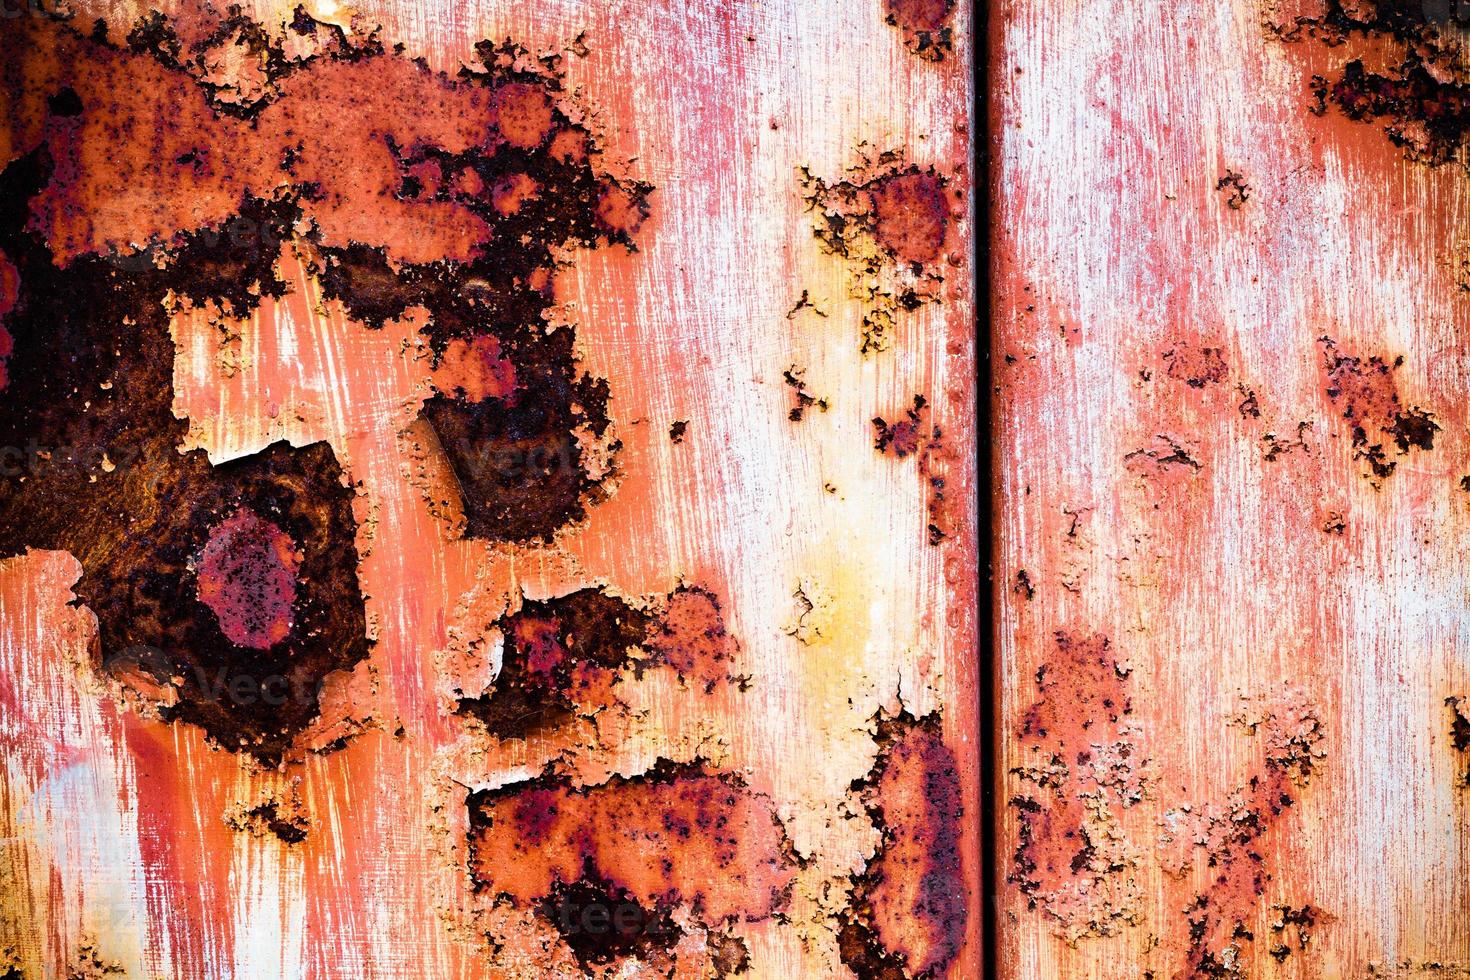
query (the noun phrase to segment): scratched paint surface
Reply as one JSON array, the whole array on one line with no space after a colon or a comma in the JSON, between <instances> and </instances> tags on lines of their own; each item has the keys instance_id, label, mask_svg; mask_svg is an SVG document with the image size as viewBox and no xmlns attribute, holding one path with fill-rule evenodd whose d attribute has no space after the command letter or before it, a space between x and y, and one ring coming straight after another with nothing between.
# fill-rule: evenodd
<instances>
[{"instance_id":1,"label":"scratched paint surface","mask_svg":"<svg viewBox=\"0 0 1470 980\"><path fill-rule=\"evenodd\" d=\"M1012 0L992 12L994 335L999 688L996 773L1001 974L1008 977L1470 977L1470 800L1465 781L1465 696L1470 677L1465 590L1467 328L1466 31L1448 4L1343 2L1058 4Z\"/></svg>"},{"instance_id":2,"label":"scratched paint surface","mask_svg":"<svg viewBox=\"0 0 1470 980\"><path fill-rule=\"evenodd\" d=\"M980 969L972 181L969 11L948 0L852 4L498 3L448 4L9 4L0 20L0 480L0 976L155 977L792 976L975 977Z\"/></svg>"}]
</instances>

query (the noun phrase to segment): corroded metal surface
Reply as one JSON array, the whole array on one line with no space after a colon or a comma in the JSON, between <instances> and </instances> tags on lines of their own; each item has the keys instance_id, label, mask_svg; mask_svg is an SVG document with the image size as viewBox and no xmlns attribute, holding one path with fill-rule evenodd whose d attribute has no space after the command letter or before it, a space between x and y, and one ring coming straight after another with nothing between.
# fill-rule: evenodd
<instances>
[{"instance_id":1,"label":"corroded metal surface","mask_svg":"<svg viewBox=\"0 0 1470 980\"><path fill-rule=\"evenodd\" d=\"M755 976L974 977L981 968L976 604L974 317L969 10L939 2L792 3L252 4L224 9L187 2L8 5L0 22L0 647L0 972L13 976L328 977Z\"/></svg>"},{"instance_id":2,"label":"corroded metal surface","mask_svg":"<svg viewBox=\"0 0 1470 980\"><path fill-rule=\"evenodd\" d=\"M992 16L994 331L999 690L996 775L1001 974L1008 977L1398 977L1470 975L1470 850L1460 702L1470 678L1465 626L1466 346L1470 314L1463 258L1470 206L1465 170L1465 31L1453 4L1299 2L1054 4L998 3Z\"/></svg>"}]
</instances>

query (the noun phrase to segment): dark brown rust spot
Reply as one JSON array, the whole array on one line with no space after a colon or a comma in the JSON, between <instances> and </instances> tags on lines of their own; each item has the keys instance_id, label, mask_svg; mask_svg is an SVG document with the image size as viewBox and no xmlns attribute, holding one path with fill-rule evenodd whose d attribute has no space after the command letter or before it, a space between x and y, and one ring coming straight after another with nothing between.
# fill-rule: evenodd
<instances>
[{"instance_id":1,"label":"dark brown rust spot","mask_svg":"<svg viewBox=\"0 0 1470 980\"><path fill-rule=\"evenodd\" d=\"M901 459L911 455L917 456L919 474L927 490L928 539L930 546L937 546L952 535L957 519L953 511L953 502L946 492L947 474L956 456L944 440L942 428L931 421L927 398L915 394L912 405L899 420L890 423L880 416L872 420L876 434L875 448L881 453Z\"/></svg>"},{"instance_id":2,"label":"dark brown rust spot","mask_svg":"<svg viewBox=\"0 0 1470 980\"><path fill-rule=\"evenodd\" d=\"M1450 732L1453 747L1462 757L1462 764L1466 767L1460 777L1462 784L1470 788L1470 696L1453 696L1445 698L1445 703L1451 712Z\"/></svg>"},{"instance_id":3,"label":"dark brown rust spot","mask_svg":"<svg viewBox=\"0 0 1470 980\"><path fill-rule=\"evenodd\" d=\"M789 420L795 422L803 420L808 409L815 407L822 412L828 411L830 402L824 397L820 397L810 390L806 384L804 376L805 370L797 365L793 365L782 374L786 384L792 391L795 403L788 413Z\"/></svg>"},{"instance_id":4,"label":"dark brown rust spot","mask_svg":"<svg viewBox=\"0 0 1470 980\"><path fill-rule=\"evenodd\" d=\"M720 604L711 591L683 585L657 602L635 605L597 588L587 588L554 599L525 601L518 611L494 623L505 638L501 670L488 694L459 700L458 710L481 720L496 737L517 738L567 722L581 705L596 708L624 669L644 670L666 664L685 682L708 692L726 678L738 645L726 630Z\"/></svg>"}]
</instances>

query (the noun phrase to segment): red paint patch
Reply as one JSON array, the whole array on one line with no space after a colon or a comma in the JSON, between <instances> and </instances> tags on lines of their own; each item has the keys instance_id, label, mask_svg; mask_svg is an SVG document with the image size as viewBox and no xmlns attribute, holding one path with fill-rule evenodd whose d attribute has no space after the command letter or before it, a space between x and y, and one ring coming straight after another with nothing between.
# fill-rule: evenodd
<instances>
[{"instance_id":1,"label":"red paint patch","mask_svg":"<svg viewBox=\"0 0 1470 980\"><path fill-rule=\"evenodd\" d=\"M286 638L293 625L293 607L297 594L300 559L290 535L272 522L256 515L254 511L243 506L212 530L198 560L197 581L198 598L213 611L221 631L234 645L265 650Z\"/></svg>"}]
</instances>

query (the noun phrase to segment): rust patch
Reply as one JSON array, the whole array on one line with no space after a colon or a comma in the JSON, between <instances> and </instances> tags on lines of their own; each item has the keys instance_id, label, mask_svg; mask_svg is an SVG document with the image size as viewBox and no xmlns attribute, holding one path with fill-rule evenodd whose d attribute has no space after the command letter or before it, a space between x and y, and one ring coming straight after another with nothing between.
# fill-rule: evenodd
<instances>
[{"instance_id":1,"label":"rust patch","mask_svg":"<svg viewBox=\"0 0 1470 980\"><path fill-rule=\"evenodd\" d=\"M1390 444L1396 447L1400 456L1408 454L1411 449L1429 450L1433 448L1434 434L1441 429L1430 413L1418 407L1404 408L1392 373L1402 364L1402 358L1396 358L1392 364L1375 355L1366 359L1341 353L1330 338L1322 337L1319 342L1322 347L1326 394L1349 425L1355 458L1365 463L1372 476L1381 479L1391 476L1399 462L1388 457Z\"/></svg>"},{"instance_id":2,"label":"rust patch","mask_svg":"<svg viewBox=\"0 0 1470 980\"><path fill-rule=\"evenodd\" d=\"M520 909L531 909L556 928L585 967L648 957L652 949L668 950L680 936L676 911L709 930L725 924L766 919L784 909L794 872L785 835L771 801L730 774L710 774L702 766L661 763L646 774L583 788L551 775L497 790L474 792L466 799L470 814L470 872L477 890ZM735 970L742 960L726 937L708 940L706 954Z\"/></svg>"},{"instance_id":3,"label":"rust patch","mask_svg":"<svg viewBox=\"0 0 1470 980\"><path fill-rule=\"evenodd\" d=\"M416 305L429 311L433 350L448 361L446 387L423 408L463 493L467 534L498 540L547 541L557 528L581 519L607 473L583 459L587 443L605 437L607 385L576 370L569 327L545 333L551 278L569 247L617 242L630 247L651 187L611 176L590 133L563 110L567 94L556 72L514 44L478 44L474 63L452 78L300 13L282 41L234 11L214 26L181 25L155 14L138 23L124 49L45 18L27 18L1 39L0 85L15 107L16 124L0 143L0 159L46 161L25 222L63 269L89 255L107 255L118 268L140 274L175 261L197 239L230 241L269 255L290 240L318 258L310 270L355 319L377 326ZM506 364L468 380L451 376L465 364L454 340L472 345L493 337ZM218 293L226 270L217 268L213 287L201 282L184 294L199 302ZM81 166L84 155L108 159L109 167Z\"/></svg>"},{"instance_id":4,"label":"rust patch","mask_svg":"<svg viewBox=\"0 0 1470 980\"><path fill-rule=\"evenodd\" d=\"M911 407L892 423L879 416L872 419L875 432L875 449L880 453L902 459L911 456L917 457L919 475L927 489L928 539L931 546L936 546L952 535L956 520L950 499L946 495L946 475L953 460L953 453L944 441L942 428L931 420L929 404L925 396L916 394Z\"/></svg>"},{"instance_id":5,"label":"rust patch","mask_svg":"<svg viewBox=\"0 0 1470 980\"><path fill-rule=\"evenodd\" d=\"M299 10L284 32L269 32L234 7L222 16L203 4L174 20L153 12L111 39L102 25L87 35L50 16L17 19L0 37L0 90L12 116L0 139L0 360L4 360L0 436L5 455L0 494L0 554L32 547L70 551L84 566L76 594L98 614L102 666L157 701L160 714L201 725L221 745L278 761L318 714L323 681L367 657L366 622L356 574L354 491L326 444L295 449L284 443L216 467L200 452L178 453L188 427L171 413L172 360L164 300L247 316L263 296L285 295L271 265L288 246L352 317L375 327L415 306L426 310L438 392L422 409L464 497L465 530L473 537L538 542L585 515L613 467L583 457L616 451L606 414L607 384L577 369L571 328L545 329L553 278L573 247L631 243L651 187L614 176L554 67L511 43L477 45L474 59L453 78Z\"/></svg>"},{"instance_id":6,"label":"rust patch","mask_svg":"<svg viewBox=\"0 0 1470 980\"><path fill-rule=\"evenodd\" d=\"M357 577L353 491L326 443L297 449L279 442L258 453L213 467L202 451L178 452L188 424L172 414L173 345L163 302L165 295L212 296L237 314L279 290L260 240L201 235L185 239L166 266L126 269L96 256L81 256L62 267L29 227L30 206L54 169L41 152L11 163L0 176L0 245L17 271L18 299L4 320L15 341L0 418L0 446L7 446L0 488L0 553L15 554L29 548L68 551L83 565L75 593L97 614L102 668L160 694L160 715L199 725L221 745L276 761L318 714L320 686L330 672L349 669L368 654L366 622ZM289 208L254 204L248 209L253 226L282 230ZM244 510L279 534L222 532Z\"/></svg>"},{"instance_id":7,"label":"rust patch","mask_svg":"<svg viewBox=\"0 0 1470 980\"><path fill-rule=\"evenodd\" d=\"M1262 740L1263 763L1258 771L1221 806L1208 806L1195 813L1170 812L1165 821L1187 826L1186 843L1202 852L1207 879L1185 911L1189 950L1185 975L1191 979L1237 977L1236 963L1244 944L1255 940L1248 924L1257 912L1271 874L1264 855L1269 852L1264 839L1277 830L1324 755L1321 745L1324 735L1318 707L1299 692L1289 692L1258 715L1241 714L1234 722ZM1313 923L1322 913L1313 910Z\"/></svg>"},{"instance_id":8,"label":"rust patch","mask_svg":"<svg viewBox=\"0 0 1470 980\"><path fill-rule=\"evenodd\" d=\"M1470 696L1452 696L1445 699L1445 704L1451 711L1450 733L1452 746L1461 757L1461 763L1465 768L1459 778L1464 786L1470 787Z\"/></svg>"},{"instance_id":9,"label":"rust patch","mask_svg":"<svg viewBox=\"0 0 1470 980\"><path fill-rule=\"evenodd\" d=\"M297 598L300 557L294 541L278 524L260 517L248 507L242 507L211 529L199 556L196 573L198 599L212 610L221 631L234 645L265 650L286 638L293 624L293 607Z\"/></svg>"},{"instance_id":10,"label":"rust patch","mask_svg":"<svg viewBox=\"0 0 1470 980\"><path fill-rule=\"evenodd\" d=\"M1176 344L1163 354L1166 375L1173 379L1183 381L1191 387L1199 389L1211 384L1217 384L1226 380L1230 372L1222 348L1185 342Z\"/></svg>"},{"instance_id":11,"label":"rust patch","mask_svg":"<svg viewBox=\"0 0 1470 980\"><path fill-rule=\"evenodd\" d=\"M921 719L905 715L892 719L879 719L877 738L881 748L871 774L855 788L883 837L877 853L854 884L853 902L838 934L842 960L859 977L940 977L961 948L968 915L960 848L961 788L956 759L943 740L937 715Z\"/></svg>"},{"instance_id":12,"label":"rust patch","mask_svg":"<svg viewBox=\"0 0 1470 980\"><path fill-rule=\"evenodd\" d=\"M902 32L905 46L920 58L935 62L942 61L953 49L953 29L951 23L957 0L883 0L886 22Z\"/></svg>"},{"instance_id":13,"label":"rust patch","mask_svg":"<svg viewBox=\"0 0 1470 980\"><path fill-rule=\"evenodd\" d=\"M1198 473L1204 466L1176 437L1165 434L1156 434L1148 445L1125 455L1124 462L1128 469L1142 476L1152 478L1164 478L1164 482L1177 482L1180 478Z\"/></svg>"},{"instance_id":14,"label":"rust patch","mask_svg":"<svg viewBox=\"0 0 1470 980\"><path fill-rule=\"evenodd\" d=\"M1366 61L1362 57L1346 58L1333 76L1314 76L1310 86L1317 102L1312 111L1322 115L1333 105L1351 120L1379 123L1387 137L1412 159L1435 166L1460 157L1470 123L1470 89L1463 66L1462 32L1448 17L1450 4L1443 4L1445 18L1434 18L1435 3L1360 3L1347 0L1324 0L1315 16L1296 16L1289 22L1270 25L1281 38L1290 41L1311 38L1333 47L1350 47L1356 41L1388 42L1392 49Z\"/></svg>"},{"instance_id":15,"label":"rust patch","mask_svg":"<svg viewBox=\"0 0 1470 980\"><path fill-rule=\"evenodd\" d=\"M804 369L795 364L782 373L786 384L792 391L795 403L788 413L789 420L794 422L801 421L809 409L815 407L822 412L828 411L830 402L824 397L819 397L807 386L804 376Z\"/></svg>"},{"instance_id":16,"label":"rust patch","mask_svg":"<svg viewBox=\"0 0 1470 980\"><path fill-rule=\"evenodd\" d=\"M1272 944L1269 950L1270 955L1279 962L1283 962L1295 952L1306 952L1319 922L1323 917L1322 911L1310 905L1295 907L1287 905L1272 906L1273 917L1270 923L1272 934Z\"/></svg>"},{"instance_id":17,"label":"rust patch","mask_svg":"<svg viewBox=\"0 0 1470 980\"><path fill-rule=\"evenodd\" d=\"M1232 170L1228 170L1217 181L1214 189L1224 193L1227 206L1233 210L1240 210L1250 198L1250 187L1246 182L1243 174Z\"/></svg>"},{"instance_id":18,"label":"rust patch","mask_svg":"<svg viewBox=\"0 0 1470 980\"><path fill-rule=\"evenodd\" d=\"M1056 655L1037 669L1038 698L1024 714L1017 737L1029 760L1010 773L1028 787L1009 801L1018 822L1018 844L1007 879L1025 894L1029 908L1043 912L1063 938L1072 943L1086 936L1109 936L1139 920L1141 895L1134 875L1139 863L1136 852L1123 833L1118 814L1146 798L1152 778L1137 726L1131 721L1130 669L1121 663L1105 636L1062 630L1055 633Z\"/></svg>"},{"instance_id":19,"label":"rust patch","mask_svg":"<svg viewBox=\"0 0 1470 980\"><path fill-rule=\"evenodd\" d=\"M497 738L516 739L566 723L578 711L593 712L611 705L623 671L639 673L662 666L670 667L682 681L707 693L730 678L729 670L739 646L726 629L720 604L714 594L699 587L681 586L659 601L637 605L597 588L582 589L554 599L524 601L519 610L493 623L504 638L501 666L490 692L458 701L457 710L480 720Z\"/></svg>"},{"instance_id":20,"label":"rust patch","mask_svg":"<svg viewBox=\"0 0 1470 980\"><path fill-rule=\"evenodd\" d=\"M924 169L905 162L904 154L890 150L873 157L865 156L843 178L831 183L805 169L801 170L804 198L814 217L814 233L824 251L849 261L849 295L864 302L862 353L888 350L897 318L940 299L943 263L959 261L955 253L945 253L963 202L961 191L933 168Z\"/></svg>"},{"instance_id":21,"label":"rust patch","mask_svg":"<svg viewBox=\"0 0 1470 980\"><path fill-rule=\"evenodd\" d=\"M224 816L224 822L232 829L259 837L270 835L288 845L298 844L306 840L310 831L310 822L298 793L294 788L286 794L270 793L253 804L233 807Z\"/></svg>"}]
</instances>

